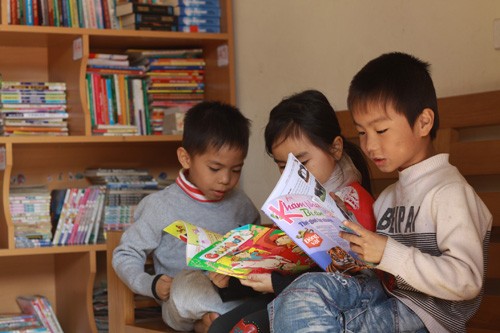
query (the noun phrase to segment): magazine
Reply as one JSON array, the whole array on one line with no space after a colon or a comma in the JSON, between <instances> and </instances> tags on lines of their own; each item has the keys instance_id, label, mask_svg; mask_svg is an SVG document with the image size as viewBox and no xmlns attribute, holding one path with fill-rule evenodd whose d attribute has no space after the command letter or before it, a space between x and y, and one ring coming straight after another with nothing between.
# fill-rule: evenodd
<instances>
[{"instance_id":1,"label":"magazine","mask_svg":"<svg viewBox=\"0 0 500 333\"><path fill-rule=\"evenodd\" d=\"M163 230L187 243L186 258L189 266L205 270L212 271L242 279L246 279L249 274L258 273L268 273L274 271L279 271L284 274L292 274L307 270L316 265L284 232L276 228L249 224L232 230L223 236L193 225L184 221L176 221Z\"/></svg>"},{"instance_id":2,"label":"magazine","mask_svg":"<svg viewBox=\"0 0 500 333\"><path fill-rule=\"evenodd\" d=\"M354 273L370 266L362 260L351 250L348 242L339 236L339 231L353 232L341 223L346 220L357 221L352 213L347 210L340 199L334 199L297 158L293 154L289 154L286 166L278 182L261 209L268 216L322 268L326 271L336 271Z\"/></svg>"}]
</instances>

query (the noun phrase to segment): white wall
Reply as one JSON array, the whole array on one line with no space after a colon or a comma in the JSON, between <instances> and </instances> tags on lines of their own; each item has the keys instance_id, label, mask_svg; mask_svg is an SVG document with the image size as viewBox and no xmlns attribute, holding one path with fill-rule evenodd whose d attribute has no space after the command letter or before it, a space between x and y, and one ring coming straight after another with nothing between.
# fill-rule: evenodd
<instances>
[{"instance_id":1,"label":"white wall","mask_svg":"<svg viewBox=\"0 0 500 333\"><path fill-rule=\"evenodd\" d=\"M253 121L249 155L246 161L242 178L242 187L260 208L279 176L277 169L265 152L263 134L269 112L283 97L307 88L319 89L325 93L336 110L345 110L348 86L352 77L365 63L383 53L396 50L411 53L420 58L431 63L431 70L438 96L446 96L500 89L500 51L493 48L493 20L500 17L500 0L422 0L418 1L398 0L233 0L234 16L237 106Z\"/></svg>"}]
</instances>

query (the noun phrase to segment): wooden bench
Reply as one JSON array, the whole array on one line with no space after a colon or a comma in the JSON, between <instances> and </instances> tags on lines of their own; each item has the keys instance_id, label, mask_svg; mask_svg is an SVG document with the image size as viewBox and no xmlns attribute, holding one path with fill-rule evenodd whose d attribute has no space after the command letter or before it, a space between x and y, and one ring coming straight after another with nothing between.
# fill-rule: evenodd
<instances>
[{"instance_id":1,"label":"wooden bench","mask_svg":"<svg viewBox=\"0 0 500 333\"><path fill-rule=\"evenodd\" d=\"M116 274L111 264L113 250L119 243L123 232L115 231L107 233L107 272L108 294L108 310L109 332L116 333L132 333L177 332L165 324L161 317L154 318L147 320L137 320L135 316L135 310L139 308L155 306L159 305L152 299L145 299L137 300L134 294L120 279Z\"/></svg>"},{"instance_id":2,"label":"wooden bench","mask_svg":"<svg viewBox=\"0 0 500 333\"><path fill-rule=\"evenodd\" d=\"M491 333L500 331L500 188L500 91L489 92L449 97L439 99L440 128L435 143L438 152L450 152L450 160L462 173L474 187L494 215L489 251L489 263L486 278L485 295L478 313L468 322L468 333ZM134 317L134 310L138 305L134 300L134 295L121 281L116 275L111 265L112 252L120 240L121 232L109 232L107 241L109 322L110 332L116 333L127 332L174 332L159 319L153 322L137 323ZM396 173L388 174L381 173L374 165L370 165L375 195L398 178ZM339 112L338 115L344 135L348 140L357 141L357 133L352 123L349 112Z\"/></svg>"},{"instance_id":3,"label":"wooden bench","mask_svg":"<svg viewBox=\"0 0 500 333\"><path fill-rule=\"evenodd\" d=\"M500 162L500 91L463 95L438 99L440 126L435 143L436 149L440 152L446 152L450 154L450 162L458 168L476 190L493 215L493 225L489 249L489 262L486 276L485 293L479 312L468 322L468 333L487 333L500 332ZM375 195L379 194L387 185L393 183L397 178L397 173L385 174L379 171L374 165L370 164L372 182ZM349 140L357 142L357 133L353 125L349 112L337 112L344 136Z\"/></svg>"}]
</instances>

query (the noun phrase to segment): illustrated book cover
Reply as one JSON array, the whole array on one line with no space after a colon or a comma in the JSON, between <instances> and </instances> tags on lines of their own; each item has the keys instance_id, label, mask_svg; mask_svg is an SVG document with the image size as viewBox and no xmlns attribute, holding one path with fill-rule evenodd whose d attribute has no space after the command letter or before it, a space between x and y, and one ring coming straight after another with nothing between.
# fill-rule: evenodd
<instances>
[{"instance_id":1,"label":"illustrated book cover","mask_svg":"<svg viewBox=\"0 0 500 333\"><path fill-rule=\"evenodd\" d=\"M339 231L354 232L343 225L343 221L348 220L357 222L353 214L347 210L340 199L334 199L297 158L293 154L289 154L286 166L280 178L272 192L267 199L261 209L281 229L306 253L325 271L336 271L354 273L369 266L364 262L350 249L349 243L339 236Z\"/></svg>"},{"instance_id":2,"label":"illustrated book cover","mask_svg":"<svg viewBox=\"0 0 500 333\"><path fill-rule=\"evenodd\" d=\"M316 265L281 229L257 225L247 225L234 229L222 236L191 224L183 221L177 221L168 226L164 230L187 243L187 261L189 266L244 279L250 274L257 273L268 273L274 271L278 271L284 274L294 274L308 269Z\"/></svg>"}]
</instances>

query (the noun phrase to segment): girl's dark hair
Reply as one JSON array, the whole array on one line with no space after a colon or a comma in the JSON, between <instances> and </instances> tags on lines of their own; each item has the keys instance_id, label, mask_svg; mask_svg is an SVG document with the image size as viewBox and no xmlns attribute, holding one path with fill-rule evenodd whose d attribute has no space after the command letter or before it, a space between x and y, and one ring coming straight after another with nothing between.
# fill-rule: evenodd
<instances>
[{"instance_id":1,"label":"girl's dark hair","mask_svg":"<svg viewBox=\"0 0 500 333\"><path fill-rule=\"evenodd\" d=\"M206 101L198 104L187 111L184 121L184 128L182 145L190 155L197 155L205 153L209 147L219 149L224 146L228 146L231 148L241 149L246 157L249 148L250 121L235 107L231 105L216 101Z\"/></svg>"},{"instance_id":2,"label":"girl's dark hair","mask_svg":"<svg viewBox=\"0 0 500 333\"><path fill-rule=\"evenodd\" d=\"M350 157L362 176L362 185L367 191L371 193L371 186L369 170L363 155L359 147L353 143L346 140L341 134L341 129L334 110L325 95L319 91L315 90L307 90L288 97L284 99L271 110L268 123L265 129L265 141L266 151L272 158L272 147L284 141L289 138L297 138L303 135L307 136L314 145L326 152L330 154L331 145L336 137L340 136L343 140L344 152Z\"/></svg>"}]
</instances>

